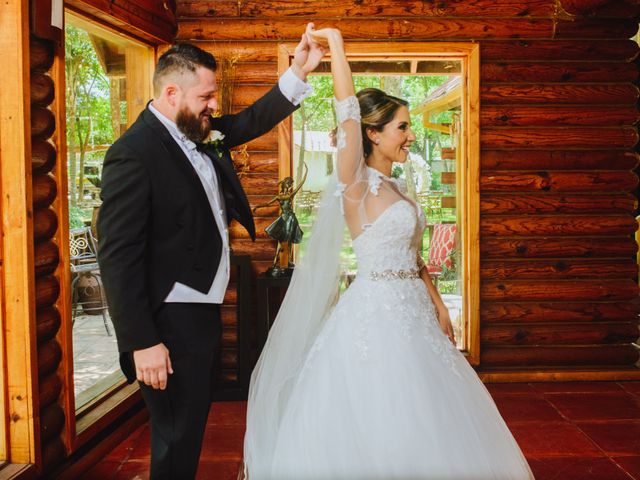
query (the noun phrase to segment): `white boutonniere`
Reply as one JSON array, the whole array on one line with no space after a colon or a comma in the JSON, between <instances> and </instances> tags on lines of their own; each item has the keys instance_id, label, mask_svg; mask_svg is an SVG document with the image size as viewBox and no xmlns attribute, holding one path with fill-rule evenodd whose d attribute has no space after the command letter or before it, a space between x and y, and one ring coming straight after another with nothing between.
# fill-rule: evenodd
<instances>
[{"instance_id":1,"label":"white boutonniere","mask_svg":"<svg viewBox=\"0 0 640 480\"><path fill-rule=\"evenodd\" d=\"M215 150L219 158L223 157L222 156L222 152L223 140L226 136L217 130L211 130L206 138L203 143L207 145L212 146Z\"/></svg>"}]
</instances>

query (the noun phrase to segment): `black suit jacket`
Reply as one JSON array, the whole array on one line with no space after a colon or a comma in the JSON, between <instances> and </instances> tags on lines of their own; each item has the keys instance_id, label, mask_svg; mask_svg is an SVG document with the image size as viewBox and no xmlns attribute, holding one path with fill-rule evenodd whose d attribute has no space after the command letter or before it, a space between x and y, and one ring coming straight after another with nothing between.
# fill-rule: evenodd
<instances>
[{"instance_id":1,"label":"black suit jacket","mask_svg":"<svg viewBox=\"0 0 640 480\"><path fill-rule=\"evenodd\" d=\"M160 342L154 323L154 314L177 281L204 293L210 289L222 254L222 240L201 182L190 162L157 117L146 108L130 128L109 148L104 161L101 188L102 204L97 221L98 243L98 259L110 313L115 329L120 353L151 347ZM239 221L255 240L255 227L247 198L235 173L228 149L249 141L267 132L296 109L276 86L252 106L237 114L223 116L213 121L213 129L225 134L220 158L213 149L207 152L216 169L225 201L227 219Z\"/></svg>"}]
</instances>

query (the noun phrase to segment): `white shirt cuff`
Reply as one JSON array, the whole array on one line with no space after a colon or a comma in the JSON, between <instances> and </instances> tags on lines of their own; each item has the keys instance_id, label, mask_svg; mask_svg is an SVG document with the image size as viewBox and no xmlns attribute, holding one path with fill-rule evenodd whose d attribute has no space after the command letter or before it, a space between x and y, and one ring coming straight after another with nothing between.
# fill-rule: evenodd
<instances>
[{"instance_id":1,"label":"white shirt cuff","mask_svg":"<svg viewBox=\"0 0 640 480\"><path fill-rule=\"evenodd\" d=\"M294 105L298 105L308 96L313 92L313 87L296 76L293 72L291 68L290 68L280 77L278 85L283 95Z\"/></svg>"}]
</instances>

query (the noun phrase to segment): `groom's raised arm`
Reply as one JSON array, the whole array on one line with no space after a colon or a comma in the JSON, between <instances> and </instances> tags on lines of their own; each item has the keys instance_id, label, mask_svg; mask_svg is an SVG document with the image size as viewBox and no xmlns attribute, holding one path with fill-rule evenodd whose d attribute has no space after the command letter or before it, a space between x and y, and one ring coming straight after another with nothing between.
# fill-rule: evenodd
<instances>
[{"instance_id":1,"label":"groom's raised arm","mask_svg":"<svg viewBox=\"0 0 640 480\"><path fill-rule=\"evenodd\" d=\"M249 107L236 114L226 115L212 120L212 129L221 131L225 135L224 144L228 149L248 142L268 132L297 109L300 103L313 89L308 84L299 78L289 69L283 74L278 83L268 92Z\"/></svg>"}]
</instances>

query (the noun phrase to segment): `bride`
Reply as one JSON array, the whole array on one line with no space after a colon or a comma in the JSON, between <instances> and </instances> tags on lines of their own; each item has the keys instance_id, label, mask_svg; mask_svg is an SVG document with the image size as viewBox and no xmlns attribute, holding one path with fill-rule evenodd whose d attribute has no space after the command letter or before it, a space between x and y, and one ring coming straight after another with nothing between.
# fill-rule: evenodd
<instances>
[{"instance_id":1,"label":"bride","mask_svg":"<svg viewBox=\"0 0 640 480\"><path fill-rule=\"evenodd\" d=\"M489 394L462 354L457 350L448 311L428 275L417 249L426 223L422 209L413 202L390 175L393 162L406 162L410 145L415 139L406 102L376 89L365 89L356 95L340 32L335 29L309 30L307 36L330 49L337 119L337 177L324 194L305 257L297 269L251 379L244 450L246 476L249 480L358 479L533 479L529 466ZM357 278L336 303L340 267L339 260L345 222L359 263Z\"/></svg>"}]
</instances>

